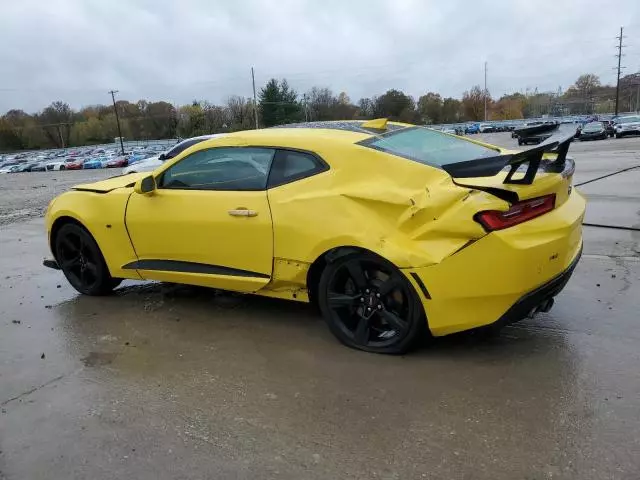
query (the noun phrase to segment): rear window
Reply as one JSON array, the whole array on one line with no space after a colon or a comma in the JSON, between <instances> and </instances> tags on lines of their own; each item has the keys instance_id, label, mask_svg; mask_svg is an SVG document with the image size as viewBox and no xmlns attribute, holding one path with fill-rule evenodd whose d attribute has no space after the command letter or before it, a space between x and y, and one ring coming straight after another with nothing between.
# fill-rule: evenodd
<instances>
[{"instance_id":1,"label":"rear window","mask_svg":"<svg viewBox=\"0 0 640 480\"><path fill-rule=\"evenodd\" d=\"M422 163L427 165L438 166L495 156L500 154L499 150L485 147L463 139L444 134L440 132L420 127L411 127L359 142L361 145Z\"/></svg>"}]
</instances>

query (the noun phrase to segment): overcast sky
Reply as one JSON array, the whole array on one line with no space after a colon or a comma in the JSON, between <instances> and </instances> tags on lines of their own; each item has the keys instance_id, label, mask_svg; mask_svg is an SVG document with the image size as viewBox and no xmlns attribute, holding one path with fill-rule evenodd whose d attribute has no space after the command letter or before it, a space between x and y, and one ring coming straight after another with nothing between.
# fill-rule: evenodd
<instances>
[{"instance_id":1,"label":"overcast sky","mask_svg":"<svg viewBox=\"0 0 640 480\"><path fill-rule=\"evenodd\" d=\"M315 85L347 92L353 101L396 87L416 97L430 90L459 98L466 89L483 82L483 63L488 61L488 87L493 96L526 89L555 90L568 87L580 73L596 72L606 84L615 82L615 39L620 27L625 25L628 45L623 62L629 72L640 71L640 0L561 0L493 0L179 0L0 0L0 112L17 107L34 113L54 100L64 100L74 107L111 101L106 91L117 88L120 98L135 101L141 98L183 103L197 98L221 103L231 94L251 95L250 66L255 68L258 90L270 77L287 78L300 93Z\"/></svg>"}]
</instances>

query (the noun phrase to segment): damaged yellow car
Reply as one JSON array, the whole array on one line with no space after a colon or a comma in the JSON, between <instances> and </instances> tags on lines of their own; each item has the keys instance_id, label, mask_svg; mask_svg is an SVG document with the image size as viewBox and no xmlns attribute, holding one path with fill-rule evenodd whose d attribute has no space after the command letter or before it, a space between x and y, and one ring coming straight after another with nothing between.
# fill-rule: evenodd
<instances>
[{"instance_id":1,"label":"damaged yellow car","mask_svg":"<svg viewBox=\"0 0 640 480\"><path fill-rule=\"evenodd\" d=\"M507 324L548 308L569 278L580 256L585 199L571 186L575 162L566 155L573 135L552 139L518 153L425 128L380 120L367 121L321 122L234 133L198 143L151 173L126 175L76 187L51 201L45 218L53 258L44 264L59 269L79 292L90 295L106 295L124 279L153 280L190 284L317 304L332 333L346 345L371 352L403 353L428 334L439 336L483 326Z\"/></svg>"}]
</instances>

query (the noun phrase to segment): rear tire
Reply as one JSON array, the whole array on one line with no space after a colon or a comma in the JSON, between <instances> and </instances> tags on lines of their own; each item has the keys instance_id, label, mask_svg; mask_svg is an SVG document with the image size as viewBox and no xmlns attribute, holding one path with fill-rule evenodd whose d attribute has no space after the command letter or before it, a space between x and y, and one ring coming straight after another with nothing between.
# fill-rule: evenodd
<instances>
[{"instance_id":1,"label":"rear tire","mask_svg":"<svg viewBox=\"0 0 640 480\"><path fill-rule=\"evenodd\" d=\"M393 354L401 354L410 350L420 338L428 338L427 324L423 307L418 295L409 281L392 263L370 253L354 253L340 257L327 265L321 275L318 288L318 303L323 316L331 332L344 344L352 348L374 353Z\"/></svg>"},{"instance_id":2,"label":"rear tire","mask_svg":"<svg viewBox=\"0 0 640 480\"><path fill-rule=\"evenodd\" d=\"M75 223L68 223L59 228L54 241L54 249L57 262L68 281L77 291L85 295L98 296L107 295L120 284L122 280L111 277L103 256L97 244L89 232L83 227Z\"/></svg>"},{"instance_id":3,"label":"rear tire","mask_svg":"<svg viewBox=\"0 0 640 480\"><path fill-rule=\"evenodd\" d=\"M62 171L66 169L67 168L63 165L60 166L60 171Z\"/></svg>"},{"instance_id":4,"label":"rear tire","mask_svg":"<svg viewBox=\"0 0 640 480\"><path fill-rule=\"evenodd\" d=\"M615 134L615 138L618 139L622 138L622 135L619 134Z\"/></svg>"}]
</instances>

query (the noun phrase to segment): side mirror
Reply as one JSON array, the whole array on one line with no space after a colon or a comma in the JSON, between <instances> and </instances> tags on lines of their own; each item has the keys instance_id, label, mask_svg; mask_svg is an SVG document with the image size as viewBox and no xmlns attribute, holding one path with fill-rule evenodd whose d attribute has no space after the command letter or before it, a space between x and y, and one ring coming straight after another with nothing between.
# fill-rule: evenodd
<instances>
[{"instance_id":1,"label":"side mirror","mask_svg":"<svg viewBox=\"0 0 640 480\"><path fill-rule=\"evenodd\" d=\"M139 194L148 194L152 192L156 189L156 185L154 177L150 175L136 182L134 187L134 191Z\"/></svg>"}]
</instances>

